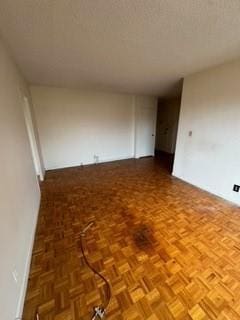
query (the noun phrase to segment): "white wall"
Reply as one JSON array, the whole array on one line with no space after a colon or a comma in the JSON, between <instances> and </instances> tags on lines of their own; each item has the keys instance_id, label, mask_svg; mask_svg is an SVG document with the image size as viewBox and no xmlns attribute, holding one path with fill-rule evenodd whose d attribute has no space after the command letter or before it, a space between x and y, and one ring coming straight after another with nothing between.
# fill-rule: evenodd
<instances>
[{"instance_id":1,"label":"white wall","mask_svg":"<svg viewBox=\"0 0 240 320\"><path fill-rule=\"evenodd\" d=\"M121 94L86 91L59 88L32 86L31 91L42 148L44 163L46 169L51 169L87 164L95 162L94 155L99 156L99 162L130 158L134 157L135 149L135 100L134 96ZM151 97L144 97L146 105L154 99Z\"/></svg>"},{"instance_id":2,"label":"white wall","mask_svg":"<svg viewBox=\"0 0 240 320\"><path fill-rule=\"evenodd\" d=\"M175 160L174 167L174 175L193 184L240 205L240 193L232 192L233 184L240 184L240 74L240 61L236 61L187 77L184 82L179 125ZM189 136L189 131L192 131L192 136Z\"/></svg>"},{"instance_id":3,"label":"white wall","mask_svg":"<svg viewBox=\"0 0 240 320\"><path fill-rule=\"evenodd\" d=\"M0 145L1 149L0 164L1 177L0 188L0 254L1 258L0 267L0 318L6 320L13 320L16 316L20 316L23 305L23 301L28 277L28 271L31 255L35 227L38 213L40 197L40 192L33 164L23 113L23 96L28 94L26 86L21 78L3 46L0 40ZM17 283L13 280L12 272L16 270Z\"/></svg>"}]
</instances>

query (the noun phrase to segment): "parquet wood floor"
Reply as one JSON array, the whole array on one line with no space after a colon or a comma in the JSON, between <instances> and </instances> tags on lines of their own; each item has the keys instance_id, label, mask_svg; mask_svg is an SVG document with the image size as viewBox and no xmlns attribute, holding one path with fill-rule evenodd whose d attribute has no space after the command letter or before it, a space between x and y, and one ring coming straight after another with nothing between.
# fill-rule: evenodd
<instances>
[{"instance_id":1,"label":"parquet wood floor","mask_svg":"<svg viewBox=\"0 0 240 320\"><path fill-rule=\"evenodd\" d=\"M105 295L102 281L95 277L84 263L79 248L79 232L89 220L95 219L95 226L87 233L85 244L89 261L110 280L113 294L106 319L149 320L161 319L166 320L240 319L240 209L233 205L170 176L154 158L149 159L131 160L47 172L46 179L42 186L42 199L24 311L24 320L32 320L37 306L40 314L40 320L89 320L93 306L100 304Z\"/></svg>"}]
</instances>

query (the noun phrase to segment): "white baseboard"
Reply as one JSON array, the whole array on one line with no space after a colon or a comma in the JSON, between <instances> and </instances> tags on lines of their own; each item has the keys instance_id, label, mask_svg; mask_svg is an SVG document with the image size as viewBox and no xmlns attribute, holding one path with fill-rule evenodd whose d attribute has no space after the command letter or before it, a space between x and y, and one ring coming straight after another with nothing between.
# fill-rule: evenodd
<instances>
[{"instance_id":1,"label":"white baseboard","mask_svg":"<svg viewBox=\"0 0 240 320\"><path fill-rule=\"evenodd\" d=\"M111 158L106 158L99 161L99 163L105 163L109 162L118 161L132 159L135 157L132 155L131 155L126 157L124 156L125 157Z\"/></svg>"},{"instance_id":2,"label":"white baseboard","mask_svg":"<svg viewBox=\"0 0 240 320\"><path fill-rule=\"evenodd\" d=\"M206 187L196 184L194 182L179 175L174 172L172 172L172 176L194 187L210 194L216 197L221 198L221 200L223 200L230 203L232 205L238 206L239 208L239 203L217 192L215 192Z\"/></svg>"},{"instance_id":3,"label":"white baseboard","mask_svg":"<svg viewBox=\"0 0 240 320\"><path fill-rule=\"evenodd\" d=\"M20 295L17 307L16 318L14 319L22 319L22 317L27 288L29 275L31 263L32 254L35 236L36 229L39 213L41 198L41 192L40 194L38 208L38 212L37 212L31 236L31 241L28 252L24 269L24 274L22 283L20 291Z\"/></svg>"},{"instance_id":4,"label":"white baseboard","mask_svg":"<svg viewBox=\"0 0 240 320\"><path fill-rule=\"evenodd\" d=\"M91 161L87 162L73 163L71 163L58 166L50 166L46 167L46 170L52 170L68 168L75 167L83 165L88 165L95 164L95 162ZM104 158L100 159L98 163L105 163L115 161L117 161L131 159L135 158L134 155L128 155L130 156L113 157L108 158Z\"/></svg>"}]
</instances>

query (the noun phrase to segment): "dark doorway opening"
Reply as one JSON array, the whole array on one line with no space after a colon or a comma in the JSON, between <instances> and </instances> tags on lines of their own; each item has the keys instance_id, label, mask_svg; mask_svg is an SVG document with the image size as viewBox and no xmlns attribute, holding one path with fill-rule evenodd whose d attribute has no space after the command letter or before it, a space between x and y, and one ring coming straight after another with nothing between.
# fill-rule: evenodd
<instances>
[{"instance_id":1,"label":"dark doorway opening","mask_svg":"<svg viewBox=\"0 0 240 320\"><path fill-rule=\"evenodd\" d=\"M181 98L170 98L168 99L159 99L158 103L157 118L156 135L155 154L161 166L165 168L169 173L172 173L173 168L176 143L178 123L179 117Z\"/></svg>"},{"instance_id":2,"label":"dark doorway opening","mask_svg":"<svg viewBox=\"0 0 240 320\"><path fill-rule=\"evenodd\" d=\"M173 169L174 158L174 154L172 154L157 150L155 150L155 157L157 160L161 168L163 168L169 172L170 173L172 173Z\"/></svg>"}]
</instances>

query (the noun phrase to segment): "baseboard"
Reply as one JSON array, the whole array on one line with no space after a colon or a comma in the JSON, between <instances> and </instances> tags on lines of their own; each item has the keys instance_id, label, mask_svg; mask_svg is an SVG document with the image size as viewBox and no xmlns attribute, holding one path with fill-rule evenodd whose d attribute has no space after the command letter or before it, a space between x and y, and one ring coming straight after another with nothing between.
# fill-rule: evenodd
<instances>
[{"instance_id":1,"label":"baseboard","mask_svg":"<svg viewBox=\"0 0 240 320\"><path fill-rule=\"evenodd\" d=\"M127 156L115 158L107 158L103 159L100 161L98 162L100 163L104 163L118 161L132 159L135 157L132 155L129 156L125 157Z\"/></svg>"},{"instance_id":2,"label":"baseboard","mask_svg":"<svg viewBox=\"0 0 240 320\"><path fill-rule=\"evenodd\" d=\"M143 155L138 154L134 156L135 159L146 158L150 157L154 157L155 155L154 154L144 155Z\"/></svg>"},{"instance_id":3,"label":"baseboard","mask_svg":"<svg viewBox=\"0 0 240 320\"><path fill-rule=\"evenodd\" d=\"M231 205L238 206L239 208L240 204L239 203L234 201L235 200L230 199L223 195L219 193L215 192L212 191L207 188L200 186L194 183L193 182L182 177L177 175L175 172L172 172L172 175L173 177L178 179L198 189L208 193L213 196L219 198L224 201L230 203Z\"/></svg>"},{"instance_id":4,"label":"baseboard","mask_svg":"<svg viewBox=\"0 0 240 320\"><path fill-rule=\"evenodd\" d=\"M39 214L40 208L41 196L41 192L40 194L38 208L38 209L34 223L34 224L31 236L31 241L27 257L24 270L23 282L22 283L20 292L20 296L17 308L16 317L15 319L22 319L22 317L24 305L26 294L28 282L29 275L31 263L32 254L35 236L36 228Z\"/></svg>"},{"instance_id":5,"label":"baseboard","mask_svg":"<svg viewBox=\"0 0 240 320\"><path fill-rule=\"evenodd\" d=\"M87 162L73 163L66 164L68 165L56 166L50 166L46 167L46 171L53 170L68 168L81 166L82 165L91 165L96 164L95 162L91 161ZM125 160L132 159L134 158L134 155L130 155L128 156L116 157L108 158L104 158L99 160L98 163L105 163L109 162Z\"/></svg>"}]
</instances>

